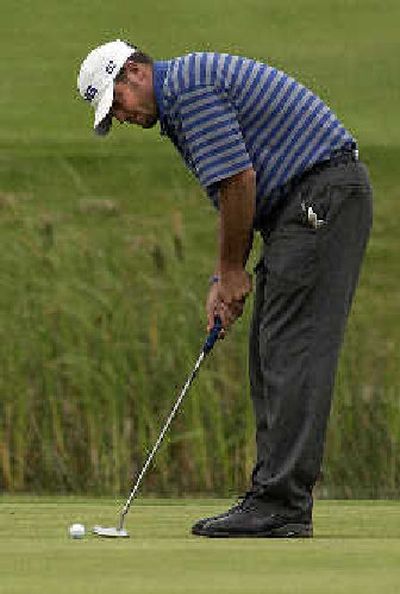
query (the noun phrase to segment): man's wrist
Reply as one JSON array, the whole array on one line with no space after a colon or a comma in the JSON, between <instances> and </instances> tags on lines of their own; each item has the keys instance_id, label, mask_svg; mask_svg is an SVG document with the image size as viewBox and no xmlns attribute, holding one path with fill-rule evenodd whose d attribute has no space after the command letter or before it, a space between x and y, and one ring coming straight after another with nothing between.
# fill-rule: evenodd
<instances>
[{"instance_id":1,"label":"man's wrist","mask_svg":"<svg viewBox=\"0 0 400 594\"><path fill-rule=\"evenodd\" d=\"M232 264L224 264L226 265L221 265L219 276L220 280L222 280L233 277L242 275L246 270L244 266L239 264L236 265Z\"/></svg>"}]
</instances>

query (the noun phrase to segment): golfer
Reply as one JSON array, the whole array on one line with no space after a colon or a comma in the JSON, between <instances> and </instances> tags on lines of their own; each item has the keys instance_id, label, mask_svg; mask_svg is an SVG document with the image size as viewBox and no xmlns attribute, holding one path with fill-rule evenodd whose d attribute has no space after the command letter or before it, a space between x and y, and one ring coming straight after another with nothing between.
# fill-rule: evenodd
<instances>
[{"instance_id":1,"label":"golfer","mask_svg":"<svg viewBox=\"0 0 400 594\"><path fill-rule=\"evenodd\" d=\"M241 316L245 302L252 289L252 278L246 267L255 231L263 237L263 252L255 268L255 295L249 347L250 384L256 422L257 456L249 490L232 508L215 517L200 519L192 528L193 534L212 537L312 537L313 489L320 471L338 357L348 316L370 230L372 218L372 194L366 167L359 161L356 140L321 99L290 76L268 64L241 57L215 53L194 53L164 61L155 61L134 46L119 40L95 48L83 61L78 78L79 93L95 108L94 130L102 136L108 133L114 119L147 128L160 124L161 133L172 141L218 211L219 225L219 247L214 270L210 271L210 286L206 303L208 329L212 328L215 315L221 316L224 332Z\"/></svg>"}]
</instances>

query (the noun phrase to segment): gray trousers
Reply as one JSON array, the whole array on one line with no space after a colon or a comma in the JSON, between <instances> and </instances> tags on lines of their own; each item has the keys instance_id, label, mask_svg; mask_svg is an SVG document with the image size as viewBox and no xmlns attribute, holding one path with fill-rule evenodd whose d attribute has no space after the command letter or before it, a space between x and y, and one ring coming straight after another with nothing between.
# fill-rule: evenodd
<instances>
[{"instance_id":1,"label":"gray trousers","mask_svg":"<svg viewBox=\"0 0 400 594\"><path fill-rule=\"evenodd\" d=\"M313 499L312 491L320 471L339 353L347 320L372 222L372 193L366 168L361 162L347 159L312 170L291 187L283 206L271 214L260 230L264 239L262 256L256 267L256 287L250 337L249 362L251 391L256 421L257 462L253 474L253 488L275 508L302 512L311 517ZM307 215L309 205L323 222L317 229Z\"/></svg>"}]
</instances>

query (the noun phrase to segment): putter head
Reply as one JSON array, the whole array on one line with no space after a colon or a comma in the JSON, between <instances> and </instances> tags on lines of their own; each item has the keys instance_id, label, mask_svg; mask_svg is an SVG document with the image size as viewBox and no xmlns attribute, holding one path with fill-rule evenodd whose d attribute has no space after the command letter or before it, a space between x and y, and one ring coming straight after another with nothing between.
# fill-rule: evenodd
<instances>
[{"instance_id":1,"label":"putter head","mask_svg":"<svg viewBox=\"0 0 400 594\"><path fill-rule=\"evenodd\" d=\"M125 529L121 528L111 527L103 527L97 525L93 527L92 532L96 536L108 538L125 538L130 537L128 533Z\"/></svg>"}]
</instances>

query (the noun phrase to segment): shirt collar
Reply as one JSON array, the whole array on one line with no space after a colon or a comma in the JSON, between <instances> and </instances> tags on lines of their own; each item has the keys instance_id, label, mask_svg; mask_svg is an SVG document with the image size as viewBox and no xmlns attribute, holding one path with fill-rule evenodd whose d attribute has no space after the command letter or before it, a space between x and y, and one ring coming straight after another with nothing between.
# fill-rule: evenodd
<instances>
[{"instance_id":1,"label":"shirt collar","mask_svg":"<svg viewBox=\"0 0 400 594\"><path fill-rule=\"evenodd\" d=\"M155 97L158 111L161 130L161 134L165 134L166 117L165 113L164 102L164 95L163 88L165 77L168 69L169 61L155 61L153 65L153 81Z\"/></svg>"}]
</instances>

